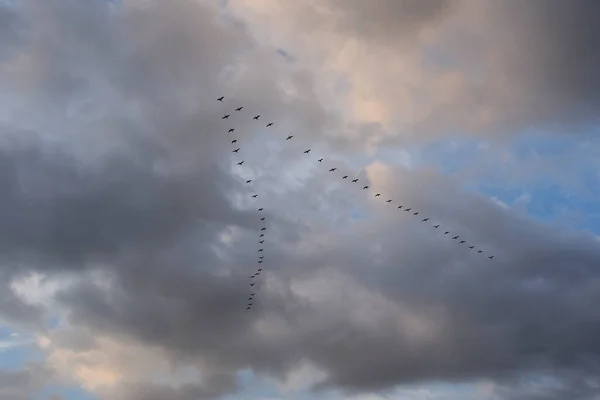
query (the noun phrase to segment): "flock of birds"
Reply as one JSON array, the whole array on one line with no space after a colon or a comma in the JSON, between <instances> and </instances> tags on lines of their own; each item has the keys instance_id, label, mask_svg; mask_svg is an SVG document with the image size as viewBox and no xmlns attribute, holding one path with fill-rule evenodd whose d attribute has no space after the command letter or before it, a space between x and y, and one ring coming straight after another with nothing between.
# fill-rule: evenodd
<instances>
[{"instance_id":1,"label":"flock of birds","mask_svg":"<svg viewBox=\"0 0 600 400\"><path fill-rule=\"evenodd\" d=\"M264 261L264 245L266 238L267 227L266 226L266 217L260 217L261 224L258 240L258 257L257 262L259 266L255 272L250 277L250 284L251 290L246 309L251 311L256 293L254 289L258 278L263 270L262 265ZM467 245L469 249L475 251L479 254L485 255L488 259L492 260L495 256L484 254L484 250L478 249L464 240L458 235L454 235L449 231L445 230L443 234L447 235L460 244ZM412 212L412 216L418 217L420 213L411 207L407 207L403 205L398 205L397 209L408 213ZM232 152L239 155L240 149L237 138L233 137L230 142L234 148ZM354 184L359 184L359 178L350 179L349 175L342 175L340 179L347 180ZM234 109L233 113L241 113L245 107L241 106ZM230 120L231 114L225 113L221 120ZM425 223L430 221L430 217L423 217L420 222ZM256 199L260 196L253 189L252 199ZM312 149L308 148L302 152L307 155L311 154ZM293 135L289 135L284 139L287 141L295 139ZM333 173L339 170L335 167L331 167L328 172ZM252 120L259 121L261 114L252 117ZM230 134L235 133L235 128L229 128L227 132ZM237 166L241 166L245 163L243 159L237 162ZM370 185L364 185L361 190L366 190L370 189ZM382 193L375 193L374 198L381 198ZM389 204L393 204L393 199L386 199L385 202ZM272 127L274 123L268 121L266 128ZM431 226L436 229L440 229L440 224L436 224ZM225 96L221 96L216 101L223 102ZM325 158L319 158L316 161L321 164ZM265 209L259 206L257 210L262 213ZM251 185L252 179L246 181L246 184Z\"/></svg>"}]
</instances>

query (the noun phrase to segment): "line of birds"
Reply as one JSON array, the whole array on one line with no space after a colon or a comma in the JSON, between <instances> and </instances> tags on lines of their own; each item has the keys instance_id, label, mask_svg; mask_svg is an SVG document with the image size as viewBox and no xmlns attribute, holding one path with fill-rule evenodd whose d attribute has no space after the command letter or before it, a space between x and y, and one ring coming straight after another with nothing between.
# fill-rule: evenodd
<instances>
[{"instance_id":1,"label":"line of birds","mask_svg":"<svg viewBox=\"0 0 600 400\"><path fill-rule=\"evenodd\" d=\"M484 254L484 251L480 249L476 249L476 245L469 245L466 240L462 239L459 241L461 235L452 235L452 240L457 240L459 244L467 244L470 250L474 250L479 254ZM413 211L412 207L406 207L403 205L398 205L396 209L409 213L412 211L412 216L418 216L421 214L417 211ZM359 178L350 179L349 175L343 175L341 179L350 181L355 184L359 182ZM237 145L238 139L234 139L230 142L237 147L233 151L234 153L239 154L240 149ZM252 301L255 293L252 293L249 299L248 310L252 308ZM255 274L251 276L251 279L255 279L263 269L259 269ZM230 118L232 114L224 114L222 119L226 120ZM302 152L307 155L311 153L312 149L308 148ZM264 237L264 231L266 231L266 227L262 227L260 239ZM285 140L288 141L294 139L294 135L288 135ZM430 221L430 217L426 217L420 220L424 223ZM375 193L373 198L378 198L382 197L382 193ZM388 198L384 201L389 204L393 204L393 199ZM243 106L235 108L235 112L240 112L243 110ZM266 124L266 128L272 127L274 125L273 121ZM331 167L328 172L334 172L339 169L335 167ZM261 115L259 114L252 118L257 121L260 119ZM365 185L361 188L364 190L368 190L371 186ZM442 225L438 224L432 225L433 228L438 229ZM237 165L241 166L244 164L244 160L238 161ZM316 162L322 163L325 158L318 158ZM234 128L229 128L228 133L234 133ZM261 264L264 257L261 255L258 262ZM257 198L258 196L255 191L251 198ZM450 231L444 231L444 235L451 235ZM492 255L486 256L491 260L496 256ZM223 102L224 96L217 99L218 101ZM263 244L265 240L259 240L259 244ZM263 252L264 248L260 248L258 252ZM245 183L250 184L252 180L249 180ZM253 282L249 285L254 286L256 282ZM259 212L264 209L259 208ZM263 222L266 219L262 218Z\"/></svg>"},{"instance_id":2,"label":"line of birds","mask_svg":"<svg viewBox=\"0 0 600 400\"><path fill-rule=\"evenodd\" d=\"M256 285L258 281L258 278L263 271L263 264L265 260L265 246L266 234L267 230L266 223L266 217L262 216L260 220L261 223L258 238L258 254L257 263L259 266L255 272L250 277L250 283L249 285L251 288L246 307L247 311L251 310L254 304L256 293ZM246 183L251 189L252 194L250 198L255 199L259 198L257 191L252 188L252 179L247 179ZM238 139L234 138L230 141L233 147L232 153L239 154L240 148L238 145ZM225 114L221 119L228 120L231 116L231 114ZM259 206L256 211L263 213L264 211L264 206ZM244 106L242 106L235 109L235 112L241 112ZM229 128L227 133L234 133L235 129L233 128ZM236 163L241 167L244 163L244 159ZM216 99L221 102L223 101L224 97Z\"/></svg>"}]
</instances>

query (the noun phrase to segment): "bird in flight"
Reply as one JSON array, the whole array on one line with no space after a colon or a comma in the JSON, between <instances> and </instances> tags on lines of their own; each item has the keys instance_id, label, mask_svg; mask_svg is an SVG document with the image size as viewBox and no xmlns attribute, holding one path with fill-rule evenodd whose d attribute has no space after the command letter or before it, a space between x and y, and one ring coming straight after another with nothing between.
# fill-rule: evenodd
<instances>
[{"instance_id":1,"label":"bird in flight","mask_svg":"<svg viewBox=\"0 0 600 400\"><path fill-rule=\"evenodd\" d=\"M469 246L469 249L472 249L476 246Z\"/></svg>"},{"instance_id":2,"label":"bird in flight","mask_svg":"<svg viewBox=\"0 0 600 400\"><path fill-rule=\"evenodd\" d=\"M348 177L348 175L346 175L341 178L343 179L347 179Z\"/></svg>"},{"instance_id":3,"label":"bird in flight","mask_svg":"<svg viewBox=\"0 0 600 400\"><path fill-rule=\"evenodd\" d=\"M356 183L360 180L357 179L355 179L351 181L353 182L351 183Z\"/></svg>"},{"instance_id":4,"label":"bird in flight","mask_svg":"<svg viewBox=\"0 0 600 400\"><path fill-rule=\"evenodd\" d=\"M495 257L493 255L488 257L489 259L493 259Z\"/></svg>"},{"instance_id":5,"label":"bird in flight","mask_svg":"<svg viewBox=\"0 0 600 400\"><path fill-rule=\"evenodd\" d=\"M455 240L459 238L459 237L460 236L456 236L451 239Z\"/></svg>"},{"instance_id":6,"label":"bird in flight","mask_svg":"<svg viewBox=\"0 0 600 400\"><path fill-rule=\"evenodd\" d=\"M446 235L450 233L451 232L447 231L443 234Z\"/></svg>"},{"instance_id":7,"label":"bird in flight","mask_svg":"<svg viewBox=\"0 0 600 400\"><path fill-rule=\"evenodd\" d=\"M264 242L264 240L259 241L260 244L263 244Z\"/></svg>"},{"instance_id":8,"label":"bird in flight","mask_svg":"<svg viewBox=\"0 0 600 400\"><path fill-rule=\"evenodd\" d=\"M408 212L412 209L411 208L407 208L403 211Z\"/></svg>"},{"instance_id":9,"label":"bird in flight","mask_svg":"<svg viewBox=\"0 0 600 400\"><path fill-rule=\"evenodd\" d=\"M229 114L225 114L222 118L223 119L227 119L231 116Z\"/></svg>"},{"instance_id":10,"label":"bird in flight","mask_svg":"<svg viewBox=\"0 0 600 400\"><path fill-rule=\"evenodd\" d=\"M250 284L250 286L254 286L255 284L255 282L254 282Z\"/></svg>"},{"instance_id":11,"label":"bird in flight","mask_svg":"<svg viewBox=\"0 0 600 400\"><path fill-rule=\"evenodd\" d=\"M244 161L240 161L242 162L238 162L237 165L241 165L239 166L243 165Z\"/></svg>"},{"instance_id":12,"label":"bird in flight","mask_svg":"<svg viewBox=\"0 0 600 400\"><path fill-rule=\"evenodd\" d=\"M263 221L267 218L263 217L262 216L261 221Z\"/></svg>"},{"instance_id":13,"label":"bird in flight","mask_svg":"<svg viewBox=\"0 0 600 400\"><path fill-rule=\"evenodd\" d=\"M379 193L375 194L374 198L375 197L380 197L381 195L382 194Z\"/></svg>"},{"instance_id":14,"label":"bird in flight","mask_svg":"<svg viewBox=\"0 0 600 400\"><path fill-rule=\"evenodd\" d=\"M390 199L386 200L387 203L391 203L392 201L392 199Z\"/></svg>"},{"instance_id":15,"label":"bird in flight","mask_svg":"<svg viewBox=\"0 0 600 400\"><path fill-rule=\"evenodd\" d=\"M264 259L264 256L259 256L259 259Z\"/></svg>"},{"instance_id":16,"label":"bird in flight","mask_svg":"<svg viewBox=\"0 0 600 400\"><path fill-rule=\"evenodd\" d=\"M467 242L464 240L462 240L458 243L462 243L460 244L465 243Z\"/></svg>"},{"instance_id":17,"label":"bird in flight","mask_svg":"<svg viewBox=\"0 0 600 400\"><path fill-rule=\"evenodd\" d=\"M222 102L224 98L224 96L222 96L216 100L218 100L218 101Z\"/></svg>"},{"instance_id":18,"label":"bird in flight","mask_svg":"<svg viewBox=\"0 0 600 400\"><path fill-rule=\"evenodd\" d=\"M258 196L259 195L256 194L252 195L252 198L257 198Z\"/></svg>"},{"instance_id":19,"label":"bird in flight","mask_svg":"<svg viewBox=\"0 0 600 400\"><path fill-rule=\"evenodd\" d=\"M263 252L264 250L265 249L261 248L257 251L259 252Z\"/></svg>"},{"instance_id":20,"label":"bird in flight","mask_svg":"<svg viewBox=\"0 0 600 400\"><path fill-rule=\"evenodd\" d=\"M312 149L308 149L304 151L305 154L309 154L309 153L311 150Z\"/></svg>"},{"instance_id":21,"label":"bird in flight","mask_svg":"<svg viewBox=\"0 0 600 400\"><path fill-rule=\"evenodd\" d=\"M429 218L425 218L421 221L424 222L425 222L429 220Z\"/></svg>"},{"instance_id":22,"label":"bird in flight","mask_svg":"<svg viewBox=\"0 0 600 400\"><path fill-rule=\"evenodd\" d=\"M363 187L363 190L367 189L370 187L367 185Z\"/></svg>"},{"instance_id":23,"label":"bird in flight","mask_svg":"<svg viewBox=\"0 0 600 400\"><path fill-rule=\"evenodd\" d=\"M257 120L260 118L260 115L257 115L252 119Z\"/></svg>"},{"instance_id":24,"label":"bird in flight","mask_svg":"<svg viewBox=\"0 0 600 400\"><path fill-rule=\"evenodd\" d=\"M328 171L331 172L333 172L337 170L337 168L332 168Z\"/></svg>"},{"instance_id":25,"label":"bird in flight","mask_svg":"<svg viewBox=\"0 0 600 400\"><path fill-rule=\"evenodd\" d=\"M263 211L264 209L263 208L259 208L258 211Z\"/></svg>"},{"instance_id":26,"label":"bird in flight","mask_svg":"<svg viewBox=\"0 0 600 400\"><path fill-rule=\"evenodd\" d=\"M246 182L247 184L251 183L252 180L247 180Z\"/></svg>"},{"instance_id":27,"label":"bird in flight","mask_svg":"<svg viewBox=\"0 0 600 400\"><path fill-rule=\"evenodd\" d=\"M400 205L396 208L400 209L404 206Z\"/></svg>"},{"instance_id":28,"label":"bird in flight","mask_svg":"<svg viewBox=\"0 0 600 400\"><path fill-rule=\"evenodd\" d=\"M267 124L266 127L269 127L273 125L273 123L271 122Z\"/></svg>"},{"instance_id":29,"label":"bird in flight","mask_svg":"<svg viewBox=\"0 0 600 400\"><path fill-rule=\"evenodd\" d=\"M478 253L479 254L483 252L482 250L478 250L477 254Z\"/></svg>"},{"instance_id":30,"label":"bird in flight","mask_svg":"<svg viewBox=\"0 0 600 400\"><path fill-rule=\"evenodd\" d=\"M321 158L317 161L319 162L323 162L323 158Z\"/></svg>"},{"instance_id":31,"label":"bird in flight","mask_svg":"<svg viewBox=\"0 0 600 400\"><path fill-rule=\"evenodd\" d=\"M258 260L258 264L261 264L263 261L262 260Z\"/></svg>"},{"instance_id":32,"label":"bird in flight","mask_svg":"<svg viewBox=\"0 0 600 400\"><path fill-rule=\"evenodd\" d=\"M234 128L230 128L228 131L228 133L234 132L235 129Z\"/></svg>"},{"instance_id":33,"label":"bird in flight","mask_svg":"<svg viewBox=\"0 0 600 400\"><path fill-rule=\"evenodd\" d=\"M240 149L241 148L238 148L232 151L235 153L238 153Z\"/></svg>"},{"instance_id":34,"label":"bird in flight","mask_svg":"<svg viewBox=\"0 0 600 400\"><path fill-rule=\"evenodd\" d=\"M265 235L264 234L260 234L259 238L260 237L264 237Z\"/></svg>"},{"instance_id":35,"label":"bird in flight","mask_svg":"<svg viewBox=\"0 0 600 400\"><path fill-rule=\"evenodd\" d=\"M419 212L416 212L413 214L414 216L419 215Z\"/></svg>"},{"instance_id":36,"label":"bird in flight","mask_svg":"<svg viewBox=\"0 0 600 400\"><path fill-rule=\"evenodd\" d=\"M232 144L237 143L237 139L235 139L231 141Z\"/></svg>"},{"instance_id":37,"label":"bird in flight","mask_svg":"<svg viewBox=\"0 0 600 400\"><path fill-rule=\"evenodd\" d=\"M437 225L432 226L437 229L437 227L438 229L440 225L439 224Z\"/></svg>"},{"instance_id":38,"label":"bird in flight","mask_svg":"<svg viewBox=\"0 0 600 400\"><path fill-rule=\"evenodd\" d=\"M260 229L262 230L260 231L265 231L268 229L264 227Z\"/></svg>"},{"instance_id":39,"label":"bird in flight","mask_svg":"<svg viewBox=\"0 0 600 400\"><path fill-rule=\"evenodd\" d=\"M241 111L243 108L243 106L240 107L235 109L235 111Z\"/></svg>"},{"instance_id":40,"label":"bird in flight","mask_svg":"<svg viewBox=\"0 0 600 400\"><path fill-rule=\"evenodd\" d=\"M286 139L287 140L291 140L293 137L293 135L289 135Z\"/></svg>"}]
</instances>

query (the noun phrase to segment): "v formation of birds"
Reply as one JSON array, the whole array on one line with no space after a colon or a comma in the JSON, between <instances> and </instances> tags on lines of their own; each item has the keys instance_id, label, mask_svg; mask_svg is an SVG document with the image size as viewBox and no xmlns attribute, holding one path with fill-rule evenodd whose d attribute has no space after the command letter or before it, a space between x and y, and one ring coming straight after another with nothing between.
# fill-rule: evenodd
<instances>
[{"instance_id":1,"label":"v formation of birds","mask_svg":"<svg viewBox=\"0 0 600 400\"><path fill-rule=\"evenodd\" d=\"M249 277L250 281L250 293L246 307L246 310L251 310L253 306L256 294L256 286L259 277L263 271L263 265L265 258L264 254L267 229L266 222L266 217L260 216L260 228L257 241L258 249L257 268L253 274ZM458 235L452 235L450 230L444 230L443 235L448 236L459 244L466 245L469 249L487 257L491 261L495 256L485 254L483 250L479 249L475 246L468 243ZM235 128L228 128L227 133L231 134L231 143L233 147L232 152L241 158L235 163L240 167L245 163L240 154L239 140L235 136ZM347 175L342 175L340 179L347 180L363 190L370 190L370 185L360 185L358 178L351 178ZM415 217L421 218L420 213L411 207L407 207L403 205L398 205L395 209L411 214ZM239 106L231 113L225 113L221 120L229 120L233 113L243 113L243 106ZM259 197L258 193L253 189L251 198L258 201ZM258 212L264 212L264 208L258 202L257 209ZM261 115L259 114L252 117L253 121L260 121ZM294 140L294 135L286 135L285 141ZM308 148L303 151L304 154L311 155L312 148ZM420 222L427 223L430 221L430 217L423 217ZM275 122L268 122L264 128L269 128L273 126ZM374 198L383 198L381 193L374 193ZM339 169L332 167L327 172L334 173ZM393 199L387 198L384 203L393 204ZM434 229L439 229L441 224L431 224ZM316 163L322 163L325 158L317 158ZM217 98L218 102L223 102L224 96ZM245 182L251 187L252 179Z\"/></svg>"}]
</instances>

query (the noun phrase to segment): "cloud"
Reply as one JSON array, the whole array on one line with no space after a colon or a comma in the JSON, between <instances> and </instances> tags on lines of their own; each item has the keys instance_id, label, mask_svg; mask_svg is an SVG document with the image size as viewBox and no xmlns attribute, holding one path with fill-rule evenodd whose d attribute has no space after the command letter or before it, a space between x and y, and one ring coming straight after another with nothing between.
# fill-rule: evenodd
<instances>
[{"instance_id":1,"label":"cloud","mask_svg":"<svg viewBox=\"0 0 600 400\"><path fill-rule=\"evenodd\" d=\"M348 118L380 122L385 129L377 133L386 144L404 144L437 138L450 132L480 136L486 133L501 137L532 128L568 133L579 132L597 121L598 91L596 73L599 62L596 49L600 46L600 32L590 20L598 5L590 0L568 2L504 2L461 0L433 1L380 1L375 5L333 0L318 3L298 3L264 0L259 7L247 0L233 0L232 6L264 40L291 49L312 65L330 73L322 75L324 86L341 73L349 83L348 96L338 97L341 104L354 104L354 111ZM374 133L364 132L360 139L365 140Z\"/></svg>"},{"instance_id":2,"label":"cloud","mask_svg":"<svg viewBox=\"0 0 600 400\"><path fill-rule=\"evenodd\" d=\"M589 73L575 62L577 46L561 46L549 27L558 20L565 43L580 43L579 28L587 16L577 8L551 3L540 16L527 6L480 4L468 1L380 2L378 8L331 0L316 8L312 3L235 0L227 12L210 2L130 2L116 8L100 3L27 1L18 15L30 29L26 38L16 42L0 66L0 219L1 281L0 316L35 332L47 357L48 379L70 380L107 399L216 398L241 389L236 374L245 368L282 382L283 389L334 389L356 394L433 381L470 382L487 379L508 398L520 394L519 379L551 368L561 374L567 392L598 371L600 321L597 316L600 250L592 235L567 236L514 214L495 200L459 191L457 181L427 169L409 169L356 159L371 150L374 159L382 146L466 131L496 133L552 124L592 123L594 116L586 109L597 101ZM245 312L248 276L255 269L257 214L246 179L252 178L269 222L268 260L254 311ZM376 203L369 192L334 179L301 152L309 147L317 154L331 154L322 167L338 166L395 201L391 205ZM498 259L493 263L455 244L437 230L394 208L399 204L415 208ZM231 168L228 127L235 127L248 168ZM269 134L249 125L251 114L276 123ZM421 47L443 59L421 69ZM220 116L240 104L245 110L225 124ZM28 385L9 387L7 396L28 396ZM44 323L58 313L64 320L58 330ZM298 61L291 63L276 54L281 46ZM351 83L345 91L338 87L345 77ZM220 95L227 97L224 106L214 100ZM283 143L290 132L297 140Z\"/></svg>"},{"instance_id":3,"label":"cloud","mask_svg":"<svg viewBox=\"0 0 600 400\"><path fill-rule=\"evenodd\" d=\"M44 386L51 382L52 374L47 368L39 365L31 365L19 371L0 370L0 395L2 399L11 400L25 400L29 399L38 392L44 388Z\"/></svg>"}]
</instances>

